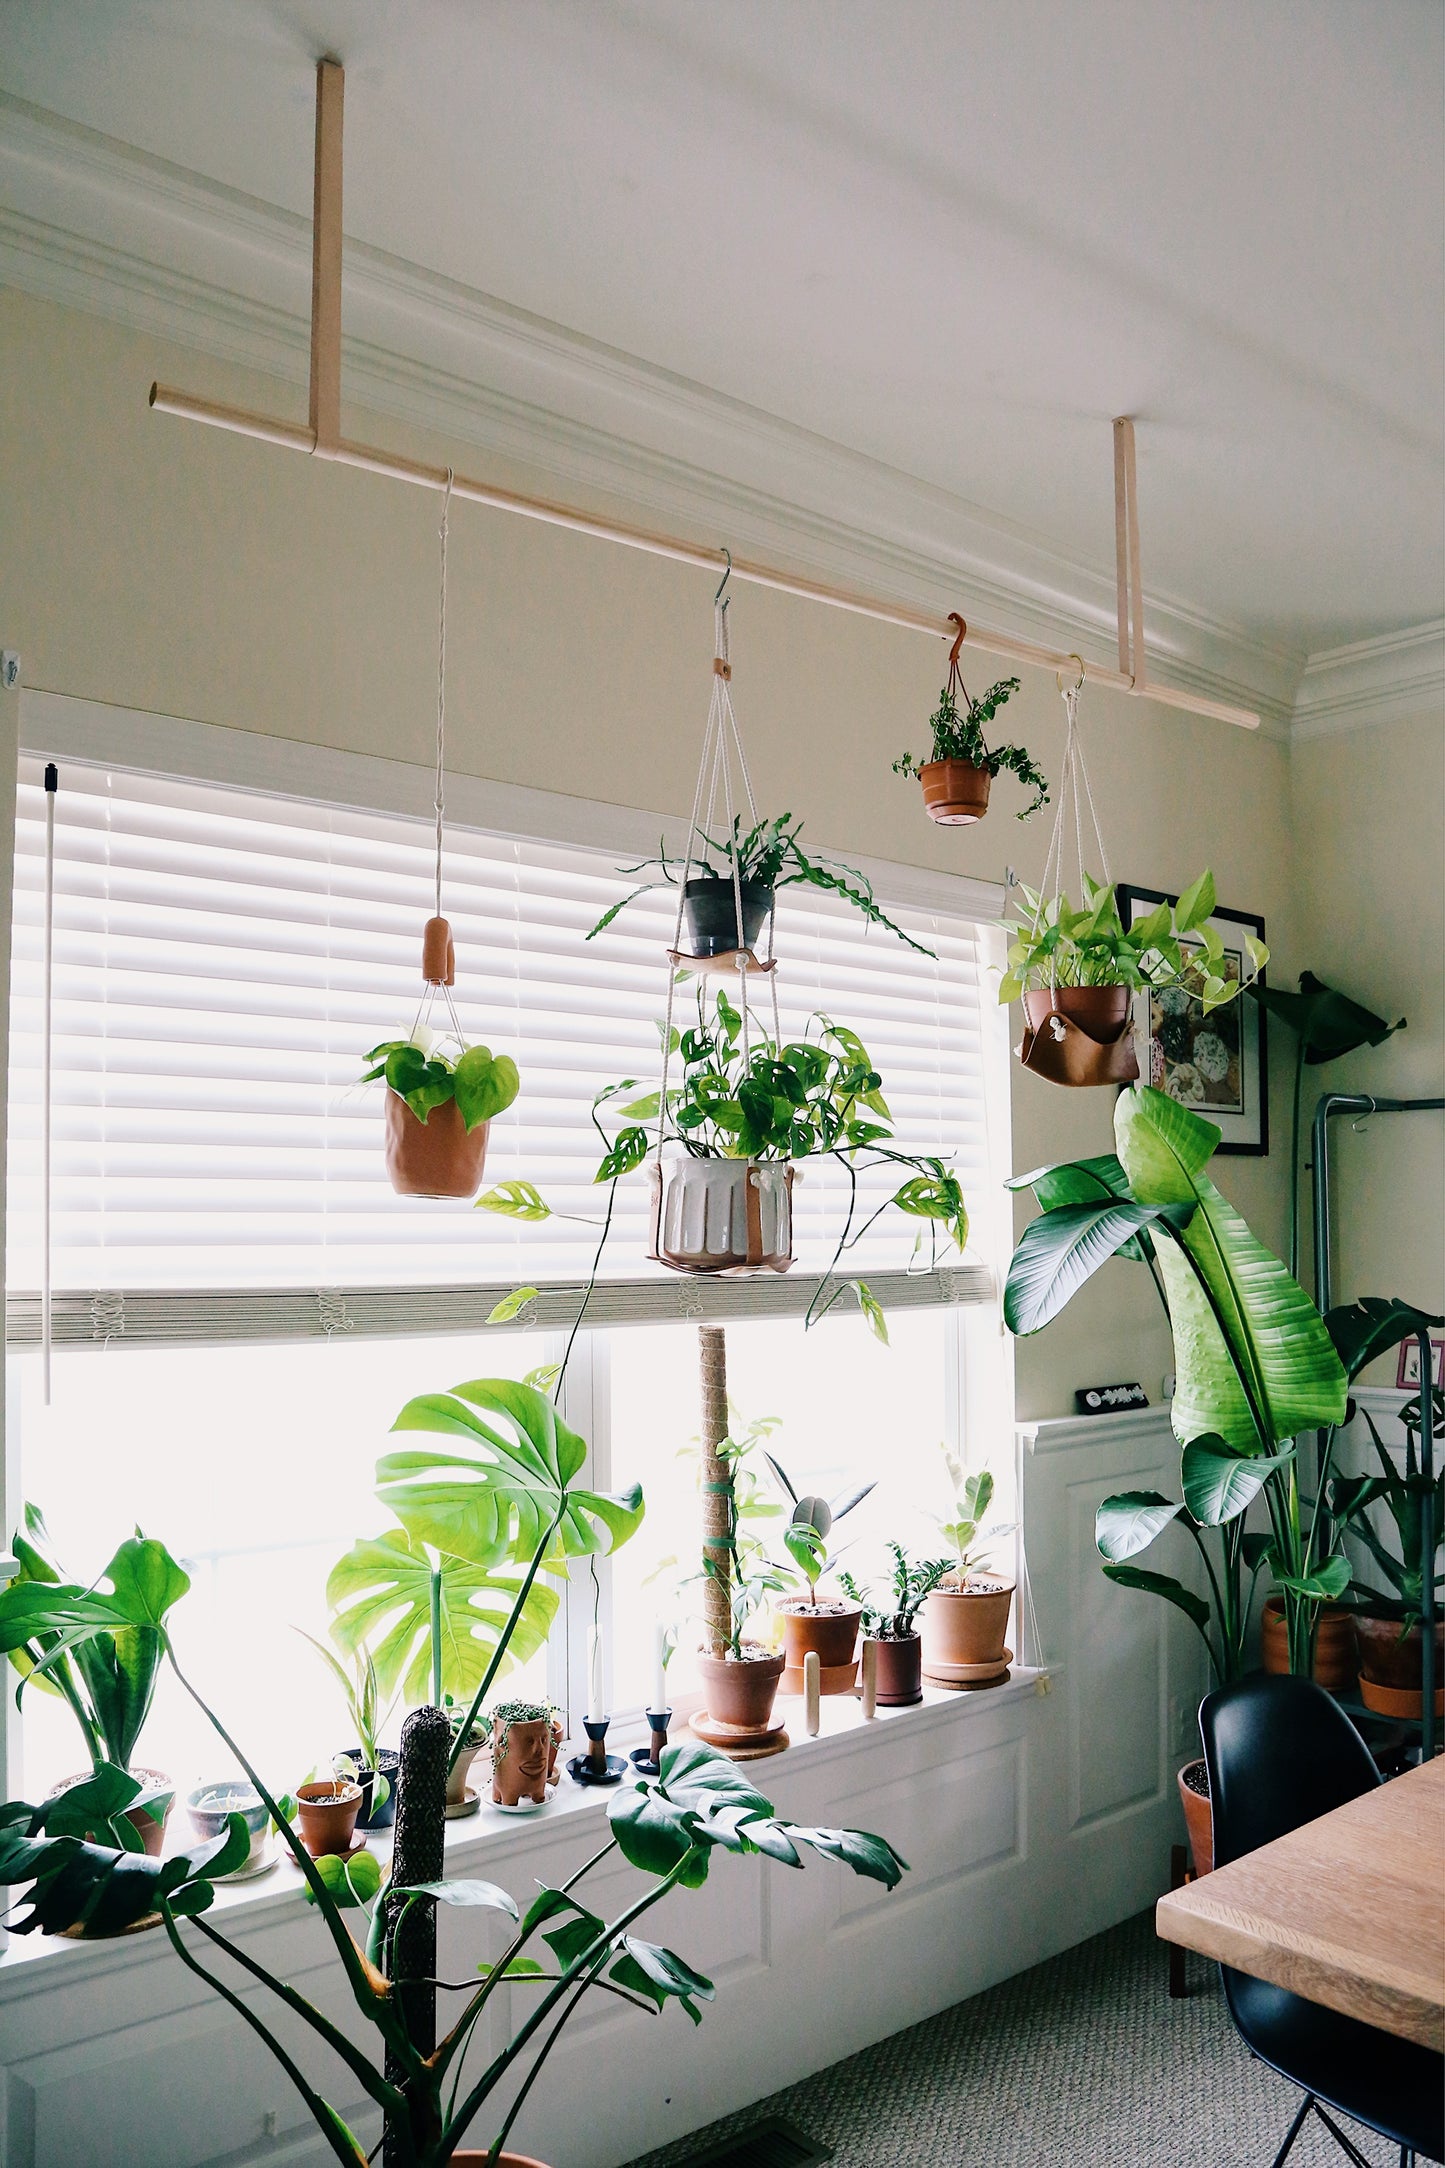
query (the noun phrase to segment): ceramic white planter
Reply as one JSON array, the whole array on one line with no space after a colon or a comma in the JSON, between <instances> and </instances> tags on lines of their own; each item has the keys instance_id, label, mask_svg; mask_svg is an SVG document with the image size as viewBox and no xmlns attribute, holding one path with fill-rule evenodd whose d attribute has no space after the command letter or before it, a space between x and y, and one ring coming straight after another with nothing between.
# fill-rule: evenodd
<instances>
[{"instance_id":1,"label":"ceramic white planter","mask_svg":"<svg viewBox=\"0 0 1445 2168\"><path fill-rule=\"evenodd\" d=\"M791 1190L795 1172L792 1165L682 1156L650 1169L653 1189L653 1256L680 1271L702 1273L751 1268L786 1270L792 1261Z\"/></svg>"}]
</instances>

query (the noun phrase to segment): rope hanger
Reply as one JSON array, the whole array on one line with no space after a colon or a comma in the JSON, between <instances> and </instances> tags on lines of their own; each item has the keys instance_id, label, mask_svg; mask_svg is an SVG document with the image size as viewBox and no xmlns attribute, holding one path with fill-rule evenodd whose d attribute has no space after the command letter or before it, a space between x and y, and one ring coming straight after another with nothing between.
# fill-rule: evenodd
<instances>
[{"instance_id":1,"label":"rope hanger","mask_svg":"<svg viewBox=\"0 0 1445 2168\"><path fill-rule=\"evenodd\" d=\"M455 980L455 952L450 926L442 914L445 801L445 703L448 543L453 474L449 467L440 523L437 692L434 789L434 914L424 927L422 970L424 986L411 1031L413 1039L426 1026L439 993L444 1001L450 1031L461 1050L466 1044L451 989Z\"/></svg>"}]
</instances>

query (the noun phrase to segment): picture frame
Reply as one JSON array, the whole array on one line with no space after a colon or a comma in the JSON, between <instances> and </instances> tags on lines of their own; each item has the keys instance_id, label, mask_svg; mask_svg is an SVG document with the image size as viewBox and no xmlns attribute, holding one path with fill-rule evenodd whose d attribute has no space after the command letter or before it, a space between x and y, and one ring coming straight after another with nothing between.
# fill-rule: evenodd
<instances>
[{"instance_id":1,"label":"picture frame","mask_svg":"<svg viewBox=\"0 0 1445 2168\"><path fill-rule=\"evenodd\" d=\"M1399 1346L1396 1379L1396 1389L1418 1392L1421 1387L1419 1341L1412 1338L1401 1342ZM1433 1382L1437 1388L1445 1389L1445 1339L1432 1333L1429 1337Z\"/></svg>"},{"instance_id":2,"label":"picture frame","mask_svg":"<svg viewBox=\"0 0 1445 2168\"><path fill-rule=\"evenodd\" d=\"M1134 1036L1141 1079L1167 1091L1221 1129L1220 1155L1267 1157L1269 1147L1267 1041L1262 1007L1243 995L1206 1017L1201 1004L1176 988L1156 994L1146 989L1136 994L1133 1007ZM1246 933L1265 941L1265 921L1260 915L1219 907L1208 921L1224 945L1226 969L1242 977L1247 967ZM1178 896L1122 882L1115 890L1121 921L1126 929L1162 904L1176 905Z\"/></svg>"}]
</instances>

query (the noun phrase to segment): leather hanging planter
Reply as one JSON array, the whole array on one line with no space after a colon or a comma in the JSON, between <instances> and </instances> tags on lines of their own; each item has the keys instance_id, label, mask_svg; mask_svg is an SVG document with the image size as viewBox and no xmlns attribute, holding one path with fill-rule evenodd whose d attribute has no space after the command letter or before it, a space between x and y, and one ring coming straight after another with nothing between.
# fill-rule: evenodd
<instances>
[{"instance_id":1,"label":"leather hanging planter","mask_svg":"<svg viewBox=\"0 0 1445 2168\"><path fill-rule=\"evenodd\" d=\"M967 825L981 820L987 812L992 778L988 769L960 759L944 759L925 763L919 771L925 808L931 821L945 825Z\"/></svg>"},{"instance_id":2,"label":"leather hanging planter","mask_svg":"<svg viewBox=\"0 0 1445 2168\"><path fill-rule=\"evenodd\" d=\"M1030 989L1022 995L1026 1026L1018 1053L1023 1066L1057 1084L1077 1088L1127 1084L1140 1078L1131 1023L1132 996L1128 986L1112 986Z\"/></svg>"},{"instance_id":3,"label":"leather hanging planter","mask_svg":"<svg viewBox=\"0 0 1445 2168\"><path fill-rule=\"evenodd\" d=\"M788 1163L683 1157L662 1164L652 1161L651 1257L677 1270L697 1274L764 1269L785 1272L792 1263L791 1192L796 1170Z\"/></svg>"}]
</instances>

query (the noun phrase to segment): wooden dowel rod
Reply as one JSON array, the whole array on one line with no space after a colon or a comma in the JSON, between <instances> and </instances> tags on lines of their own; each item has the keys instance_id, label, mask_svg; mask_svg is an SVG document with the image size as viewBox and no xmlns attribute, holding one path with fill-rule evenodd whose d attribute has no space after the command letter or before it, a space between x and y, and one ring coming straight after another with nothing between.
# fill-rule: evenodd
<instances>
[{"instance_id":1,"label":"wooden dowel rod","mask_svg":"<svg viewBox=\"0 0 1445 2168\"><path fill-rule=\"evenodd\" d=\"M1115 525L1116 533L1116 598L1119 671L1133 676L1129 613L1129 585L1127 539L1127 479L1124 440L1124 418L1118 417L1113 423Z\"/></svg>"},{"instance_id":2,"label":"wooden dowel rod","mask_svg":"<svg viewBox=\"0 0 1445 2168\"><path fill-rule=\"evenodd\" d=\"M343 130L344 71L336 61L322 58L317 67L313 219L313 246L309 416L316 449L326 453L340 441Z\"/></svg>"},{"instance_id":3,"label":"wooden dowel rod","mask_svg":"<svg viewBox=\"0 0 1445 2168\"><path fill-rule=\"evenodd\" d=\"M342 439L333 446L321 446L314 431L153 383L148 402L158 412L220 428L286 448L320 454L339 464L439 491L446 487L448 469ZM592 515L558 502L531 497L453 473L452 496L713 571L721 571L727 561L724 550ZM734 556L732 578L952 642L957 627L923 611L796 575L765 563ZM1043 669L1077 675L1077 658L969 622L964 643L982 652ZM1180 690L1150 685L1148 698L1253 731L1260 726L1257 713ZM1130 693L1143 692L1130 675L1086 662L1084 675L1094 683Z\"/></svg>"}]
</instances>

